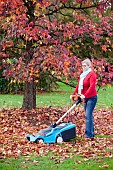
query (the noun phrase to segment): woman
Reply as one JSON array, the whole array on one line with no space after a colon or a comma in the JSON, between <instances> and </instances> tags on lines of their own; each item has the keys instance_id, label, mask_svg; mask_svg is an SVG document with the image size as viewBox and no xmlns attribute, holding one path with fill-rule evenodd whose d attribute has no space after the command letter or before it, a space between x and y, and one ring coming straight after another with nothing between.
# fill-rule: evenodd
<instances>
[{"instance_id":1,"label":"woman","mask_svg":"<svg viewBox=\"0 0 113 170\"><path fill-rule=\"evenodd\" d=\"M96 83L96 75L92 70L92 64L90 60L88 59L84 59L86 60L82 61L82 67L83 71L81 75L80 76L79 82L77 86L76 87L75 91L73 93L70 97L73 101L74 99L77 95L81 95L80 96L84 103L84 110L86 114L86 122L85 137L90 138L94 138L94 124L93 115L93 111L95 107L97 102L97 98Z\"/></svg>"}]
</instances>

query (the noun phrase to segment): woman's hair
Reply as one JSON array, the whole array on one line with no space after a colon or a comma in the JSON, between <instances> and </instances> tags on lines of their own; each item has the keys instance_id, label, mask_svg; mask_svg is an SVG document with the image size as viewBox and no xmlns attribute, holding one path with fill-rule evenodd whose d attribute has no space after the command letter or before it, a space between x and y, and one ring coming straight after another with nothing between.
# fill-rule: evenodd
<instances>
[{"instance_id":1,"label":"woman's hair","mask_svg":"<svg viewBox=\"0 0 113 170\"><path fill-rule=\"evenodd\" d=\"M91 68L92 67L92 63L89 58L88 58L84 60L83 59L82 64L84 63L90 67Z\"/></svg>"}]
</instances>

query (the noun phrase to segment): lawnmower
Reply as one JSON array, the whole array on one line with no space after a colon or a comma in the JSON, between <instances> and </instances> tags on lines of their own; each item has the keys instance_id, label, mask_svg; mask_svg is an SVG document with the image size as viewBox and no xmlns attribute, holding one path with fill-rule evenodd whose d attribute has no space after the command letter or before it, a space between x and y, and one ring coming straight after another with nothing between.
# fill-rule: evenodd
<instances>
[{"instance_id":1,"label":"lawnmower","mask_svg":"<svg viewBox=\"0 0 113 170\"><path fill-rule=\"evenodd\" d=\"M61 117L58 121L47 128L41 130L37 133L34 135L28 134L26 135L26 139L31 142L32 142L41 143L39 142L46 143L62 143L63 141L65 142L76 137L76 125L72 123L63 123L59 124L60 121L70 112L81 102L81 98L79 96L78 98L75 102L73 106Z\"/></svg>"}]
</instances>

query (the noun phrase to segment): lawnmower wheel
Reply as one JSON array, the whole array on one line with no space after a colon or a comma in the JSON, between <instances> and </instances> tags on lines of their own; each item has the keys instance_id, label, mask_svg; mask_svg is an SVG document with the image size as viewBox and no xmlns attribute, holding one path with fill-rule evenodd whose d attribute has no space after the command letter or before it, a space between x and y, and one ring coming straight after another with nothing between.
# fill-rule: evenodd
<instances>
[{"instance_id":1,"label":"lawnmower wheel","mask_svg":"<svg viewBox=\"0 0 113 170\"><path fill-rule=\"evenodd\" d=\"M56 139L56 143L62 143L63 142L63 138L60 136L59 135Z\"/></svg>"},{"instance_id":2,"label":"lawnmower wheel","mask_svg":"<svg viewBox=\"0 0 113 170\"><path fill-rule=\"evenodd\" d=\"M38 139L34 142L39 143L44 143L43 139Z\"/></svg>"}]
</instances>

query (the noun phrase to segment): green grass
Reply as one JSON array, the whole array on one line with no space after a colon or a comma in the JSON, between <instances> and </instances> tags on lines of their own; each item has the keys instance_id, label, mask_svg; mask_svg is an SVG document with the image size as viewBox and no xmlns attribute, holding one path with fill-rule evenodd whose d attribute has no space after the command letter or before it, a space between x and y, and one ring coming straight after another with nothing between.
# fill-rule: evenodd
<instances>
[{"instance_id":1,"label":"green grass","mask_svg":"<svg viewBox=\"0 0 113 170\"><path fill-rule=\"evenodd\" d=\"M11 108L16 107L20 108L22 106L23 96L21 95L17 95L7 94L3 94L5 95L0 94L0 108Z\"/></svg>"},{"instance_id":2,"label":"green grass","mask_svg":"<svg viewBox=\"0 0 113 170\"><path fill-rule=\"evenodd\" d=\"M113 168L113 163L112 158L96 158L91 160L89 159L85 159L75 155L73 158L69 158L64 160L61 160L61 158L57 156L57 157L48 153L47 156L39 157L37 155L21 156L19 158L13 159L15 158L4 159L0 159L0 170L53 170L51 169L58 170L86 170L107 170L112 170ZM70 100L70 96L74 90L75 89L60 83L60 89L59 87L56 91L49 93L47 93L37 94L37 107L44 107L48 106L59 107L63 107L68 106L71 104ZM108 86L105 87L100 89L99 93L98 94L98 100L97 109L101 108L108 107L112 106L113 96L113 87L109 88ZM16 107L20 108L22 105L23 96L21 95L13 95L10 94L6 95L0 95L0 108L11 108Z\"/></svg>"},{"instance_id":3,"label":"green grass","mask_svg":"<svg viewBox=\"0 0 113 170\"><path fill-rule=\"evenodd\" d=\"M78 170L102 170L107 170L105 169L112 170L113 168L113 163L112 158L108 158L104 159L102 157L93 159L93 160L88 159L84 159L79 156L74 156L74 157L70 159L70 158L63 160L62 161L59 157L55 157L48 155L49 156L39 157L35 156L37 155L32 155L28 157L22 157L22 156L17 159L11 158L3 160L0 161L1 162L0 166L0 170L53 170L51 169L58 170Z\"/></svg>"},{"instance_id":4,"label":"green grass","mask_svg":"<svg viewBox=\"0 0 113 170\"><path fill-rule=\"evenodd\" d=\"M99 90L98 95L98 101L97 106L100 108L104 108L108 107L113 106L113 86L109 87L110 86L106 86L104 87L103 87Z\"/></svg>"},{"instance_id":5,"label":"green grass","mask_svg":"<svg viewBox=\"0 0 113 170\"><path fill-rule=\"evenodd\" d=\"M61 83L59 83L60 87L61 88L59 88L53 92L49 93L38 93L36 99L37 108L38 107L44 107L48 106L57 107L62 107L62 108L66 106L70 106L71 105L70 96L73 93L74 89L69 86L67 86ZM101 88L98 93L98 99L97 108L105 108L113 105L113 85L110 89L108 86L104 86L106 87ZM2 95L1 93L0 98L0 108L11 108L16 107L20 108L22 105L23 99L23 95L21 95L15 94L17 95L8 94Z\"/></svg>"}]
</instances>

